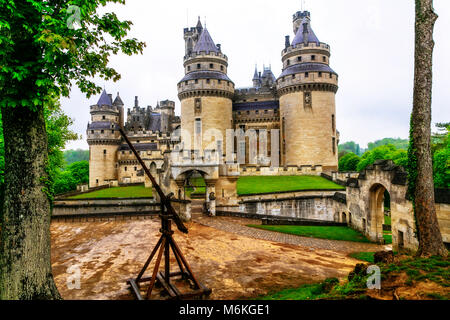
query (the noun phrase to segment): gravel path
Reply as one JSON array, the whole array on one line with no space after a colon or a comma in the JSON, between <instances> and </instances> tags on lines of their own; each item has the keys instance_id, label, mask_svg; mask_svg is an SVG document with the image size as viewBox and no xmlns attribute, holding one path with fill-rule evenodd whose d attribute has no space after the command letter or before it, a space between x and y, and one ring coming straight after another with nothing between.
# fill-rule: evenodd
<instances>
[{"instance_id":1,"label":"gravel path","mask_svg":"<svg viewBox=\"0 0 450 320\"><path fill-rule=\"evenodd\" d=\"M193 218L193 222L220 230L252 238L271 241L275 242L301 246L316 249L331 250L345 253L360 252L375 252L390 249L391 245L381 245L366 243L321 239L304 237L259 229L248 227L245 225L250 224L260 224L260 220L254 220L231 217L214 217L198 216Z\"/></svg>"}]
</instances>

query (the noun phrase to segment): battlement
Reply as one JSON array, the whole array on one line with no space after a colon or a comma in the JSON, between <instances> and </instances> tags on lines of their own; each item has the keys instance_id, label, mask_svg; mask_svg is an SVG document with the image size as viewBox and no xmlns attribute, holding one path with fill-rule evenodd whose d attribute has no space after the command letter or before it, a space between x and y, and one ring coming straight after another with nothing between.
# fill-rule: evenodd
<instances>
[{"instance_id":1,"label":"battlement","mask_svg":"<svg viewBox=\"0 0 450 320\"><path fill-rule=\"evenodd\" d=\"M111 106L103 105L102 106L96 105L92 105L90 108L90 112L93 113L98 113L102 112L111 113L111 112L119 114L120 112L120 107L114 106L115 105Z\"/></svg>"},{"instance_id":2,"label":"battlement","mask_svg":"<svg viewBox=\"0 0 450 320\"><path fill-rule=\"evenodd\" d=\"M184 56L184 61L185 63L190 60L197 59L217 58L222 59L226 61L228 61L228 57L224 54L221 52L208 52L203 51L199 52L193 52L188 55Z\"/></svg>"},{"instance_id":3,"label":"battlement","mask_svg":"<svg viewBox=\"0 0 450 320\"><path fill-rule=\"evenodd\" d=\"M274 167L266 166L248 165L244 166L240 165L240 175L243 176L291 176L312 175L316 175L320 176L323 171L323 167L320 165L312 166L314 165L289 166L283 167Z\"/></svg>"},{"instance_id":4,"label":"battlement","mask_svg":"<svg viewBox=\"0 0 450 320\"><path fill-rule=\"evenodd\" d=\"M303 43L300 43L295 46L289 46L282 50L282 56L286 55L287 54L296 52L304 50L313 50L315 49L320 50L324 50L330 53L330 47L328 44L320 42L319 44L318 44L314 42L311 42L307 44Z\"/></svg>"},{"instance_id":5,"label":"battlement","mask_svg":"<svg viewBox=\"0 0 450 320\"><path fill-rule=\"evenodd\" d=\"M310 18L311 16L310 12L308 11L300 11L296 12L293 16L293 21L295 21L299 19L302 19L306 17Z\"/></svg>"},{"instance_id":6,"label":"battlement","mask_svg":"<svg viewBox=\"0 0 450 320\"><path fill-rule=\"evenodd\" d=\"M149 131L142 130L138 130L136 131L129 131L126 133L128 138L132 139L141 138L150 138L154 137L156 139L170 139L172 134L168 133L163 133L159 131L155 131L147 130Z\"/></svg>"}]
</instances>

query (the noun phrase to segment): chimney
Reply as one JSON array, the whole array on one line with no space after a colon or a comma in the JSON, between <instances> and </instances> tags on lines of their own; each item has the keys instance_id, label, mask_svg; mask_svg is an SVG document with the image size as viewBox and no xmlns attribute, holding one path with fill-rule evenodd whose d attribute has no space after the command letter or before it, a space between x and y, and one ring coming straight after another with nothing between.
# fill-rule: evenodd
<instances>
[{"instance_id":1,"label":"chimney","mask_svg":"<svg viewBox=\"0 0 450 320\"><path fill-rule=\"evenodd\" d=\"M303 42L306 44L308 44L308 36L309 34L308 23L303 23Z\"/></svg>"},{"instance_id":2,"label":"chimney","mask_svg":"<svg viewBox=\"0 0 450 320\"><path fill-rule=\"evenodd\" d=\"M139 96L135 96L135 107L138 107L139 106L138 97Z\"/></svg>"},{"instance_id":3,"label":"chimney","mask_svg":"<svg viewBox=\"0 0 450 320\"><path fill-rule=\"evenodd\" d=\"M112 95L113 94L108 94L109 98L112 104L113 101L112 96Z\"/></svg>"},{"instance_id":4,"label":"chimney","mask_svg":"<svg viewBox=\"0 0 450 320\"><path fill-rule=\"evenodd\" d=\"M285 48L288 48L290 45L290 36L288 35L286 36L285 37Z\"/></svg>"}]
</instances>

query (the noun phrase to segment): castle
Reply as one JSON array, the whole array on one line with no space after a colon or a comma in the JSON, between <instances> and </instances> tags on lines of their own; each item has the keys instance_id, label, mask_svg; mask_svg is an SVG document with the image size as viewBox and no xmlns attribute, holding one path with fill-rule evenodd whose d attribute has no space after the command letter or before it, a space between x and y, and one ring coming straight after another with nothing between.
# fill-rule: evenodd
<instances>
[{"instance_id":1,"label":"castle","mask_svg":"<svg viewBox=\"0 0 450 320\"><path fill-rule=\"evenodd\" d=\"M174 112L175 102L166 100L155 107L140 108L137 96L134 107L128 111L125 125L124 104L119 95L114 99L104 91L97 104L91 107L91 121L88 125L87 140L90 147L90 187L114 183L121 184L145 182L143 170L121 137L118 128L122 126L152 172L160 175L159 180L164 182L167 188L181 197L183 184L192 171L197 171L205 178L207 189L217 195L219 202L225 202L236 196L235 183L238 176L248 171L260 171L260 167L271 167L264 172L280 172L279 167L294 174L303 172L316 174L337 170L339 133L336 128L336 116L335 95L338 89L338 75L330 67L330 46L319 41L311 26L311 17L308 11L294 13L293 20L294 39L286 36L282 56L283 67L280 75L277 79L271 69L264 67L262 72L255 71L252 81L254 86L247 88L235 88L235 84L228 76L228 58L222 51L221 44L215 44L209 32L199 21L196 27L184 29L185 50L184 61L185 76L178 83L178 97L181 102L181 117L177 117ZM254 136L258 142L252 146L250 142Z\"/></svg>"}]
</instances>

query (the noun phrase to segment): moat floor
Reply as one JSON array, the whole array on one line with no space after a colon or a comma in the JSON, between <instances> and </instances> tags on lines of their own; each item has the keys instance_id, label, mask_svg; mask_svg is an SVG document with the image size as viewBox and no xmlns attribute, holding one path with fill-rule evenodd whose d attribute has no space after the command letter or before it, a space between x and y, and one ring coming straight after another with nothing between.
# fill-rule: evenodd
<instances>
[{"instance_id":1,"label":"moat floor","mask_svg":"<svg viewBox=\"0 0 450 320\"><path fill-rule=\"evenodd\" d=\"M332 277L344 278L359 261L347 256L349 251L359 251L358 244L347 243L347 247L355 244L355 250L351 249L343 250L342 244L331 245L334 241L328 241L325 247L322 239L310 239L302 245L289 243L267 231L267 237L260 233L256 236L243 233L245 220L221 218L214 221L201 218L199 222L188 223L189 234L185 235L178 232L174 236L195 274L204 284L213 290L210 299L222 299L226 300L255 297L287 288L291 288ZM64 299L133 299L126 283L127 279L135 277L139 272L159 238L160 220L146 220L107 221L103 222L53 222L51 227L52 243L52 262L55 281ZM80 270L80 289L68 289L68 283L76 273L76 268ZM383 247L370 245L375 251ZM317 240L317 244L310 247L303 246L313 243Z\"/></svg>"}]
</instances>

